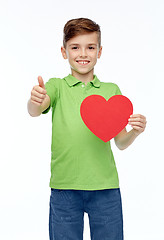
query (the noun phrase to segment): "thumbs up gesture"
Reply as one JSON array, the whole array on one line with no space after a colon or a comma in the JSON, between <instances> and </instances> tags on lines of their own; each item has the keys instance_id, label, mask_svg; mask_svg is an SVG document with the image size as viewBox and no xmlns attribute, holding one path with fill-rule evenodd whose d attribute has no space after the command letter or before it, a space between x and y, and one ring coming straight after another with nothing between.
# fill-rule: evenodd
<instances>
[{"instance_id":1,"label":"thumbs up gesture","mask_svg":"<svg viewBox=\"0 0 164 240\"><path fill-rule=\"evenodd\" d=\"M31 102L38 106L40 106L43 102L46 96L47 91L46 91L45 87L44 82L41 76L38 76L38 81L39 85L34 86L31 92Z\"/></svg>"}]
</instances>

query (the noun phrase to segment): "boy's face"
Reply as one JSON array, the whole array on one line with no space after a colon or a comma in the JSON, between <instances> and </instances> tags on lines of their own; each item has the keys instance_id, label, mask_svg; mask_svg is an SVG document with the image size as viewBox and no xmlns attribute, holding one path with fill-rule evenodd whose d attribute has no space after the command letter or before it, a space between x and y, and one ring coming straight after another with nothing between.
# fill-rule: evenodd
<instances>
[{"instance_id":1,"label":"boy's face","mask_svg":"<svg viewBox=\"0 0 164 240\"><path fill-rule=\"evenodd\" d=\"M66 48L62 47L61 46L61 51L64 59L68 59L71 69L76 72L80 74L86 74L92 71L93 71L95 65L97 61L97 58L100 58L102 50L102 47L98 48L98 37L96 32L92 32L94 33L87 33L71 38L66 44Z\"/></svg>"}]
</instances>

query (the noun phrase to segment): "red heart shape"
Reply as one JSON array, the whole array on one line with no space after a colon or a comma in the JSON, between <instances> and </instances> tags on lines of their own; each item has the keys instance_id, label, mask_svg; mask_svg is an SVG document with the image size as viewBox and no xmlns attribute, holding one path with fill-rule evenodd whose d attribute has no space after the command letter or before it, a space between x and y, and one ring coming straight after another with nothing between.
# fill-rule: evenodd
<instances>
[{"instance_id":1,"label":"red heart shape","mask_svg":"<svg viewBox=\"0 0 164 240\"><path fill-rule=\"evenodd\" d=\"M110 98L109 98L107 102L106 99L100 95L91 95L87 97L86 97L81 104L80 109L80 113L83 121L88 128L93 133L98 137L105 142L109 141L125 128L126 125L128 124L128 120L130 116L133 112L133 106L130 100L126 97L122 95L115 95Z\"/></svg>"}]
</instances>

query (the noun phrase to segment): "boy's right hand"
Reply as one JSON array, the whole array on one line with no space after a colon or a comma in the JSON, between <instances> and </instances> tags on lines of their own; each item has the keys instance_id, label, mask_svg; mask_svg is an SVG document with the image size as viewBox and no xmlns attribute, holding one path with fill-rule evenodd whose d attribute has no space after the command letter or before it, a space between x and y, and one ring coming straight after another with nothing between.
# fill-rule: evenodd
<instances>
[{"instance_id":1,"label":"boy's right hand","mask_svg":"<svg viewBox=\"0 0 164 240\"><path fill-rule=\"evenodd\" d=\"M46 96L47 91L46 91L45 87L44 82L41 76L38 76L38 81L39 85L34 86L31 92L31 99L30 99L32 103L37 104L35 105L40 106L43 102Z\"/></svg>"}]
</instances>

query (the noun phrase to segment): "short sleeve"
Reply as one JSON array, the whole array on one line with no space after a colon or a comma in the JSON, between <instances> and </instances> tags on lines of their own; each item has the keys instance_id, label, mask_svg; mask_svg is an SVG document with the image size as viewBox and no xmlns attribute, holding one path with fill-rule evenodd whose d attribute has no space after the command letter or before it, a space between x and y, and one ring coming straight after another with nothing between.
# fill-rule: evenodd
<instances>
[{"instance_id":1,"label":"short sleeve","mask_svg":"<svg viewBox=\"0 0 164 240\"><path fill-rule=\"evenodd\" d=\"M115 95L122 95L122 93L120 89L116 83L115 85L116 89L115 90Z\"/></svg>"},{"instance_id":2,"label":"short sleeve","mask_svg":"<svg viewBox=\"0 0 164 240\"><path fill-rule=\"evenodd\" d=\"M50 108L56 107L55 106L57 101L59 97L59 80L61 79L56 78L53 78L49 79L49 81L45 83L45 88L47 92L47 94L50 98L50 105L46 110L41 113L44 114L45 114L49 112Z\"/></svg>"}]
</instances>

